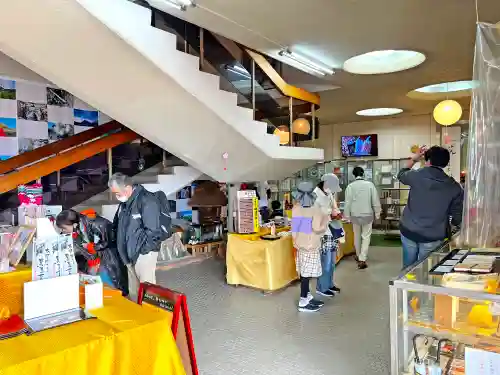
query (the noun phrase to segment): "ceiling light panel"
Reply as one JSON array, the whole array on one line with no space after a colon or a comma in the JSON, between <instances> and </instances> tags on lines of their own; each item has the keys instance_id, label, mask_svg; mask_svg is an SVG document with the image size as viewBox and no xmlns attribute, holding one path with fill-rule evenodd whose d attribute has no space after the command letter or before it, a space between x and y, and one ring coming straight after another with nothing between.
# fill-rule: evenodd
<instances>
[{"instance_id":1,"label":"ceiling light panel","mask_svg":"<svg viewBox=\"0 0 500 375\"><path fill-rule=\"evenodd\" d=\"M402 71L413 68L423 63L426 59L425 55L419 52L406 50L381 50L379 51L374 51L353 57L344 62L343 68L346 71L353 74L384 74Z\"/></svg>"},{"instance_id":2,"label":"ceiling light panel","mask_svg":"<svg viewBox=\"0 0 500 375\"><path fill-rule=\"evenodd\" d=\"M430 85L413 90L422 93L447 93L468 90L473 89L476 85L475 81L468 80L470 81L462 81L448 82Z\"/></svg>"},{"instance_id":3,"label":"ceiling light panel","mask_svg":"<svg viewBox=\"0 0 500 375\"><path fill-rule=\"evenodd\" d=\"M369 108L371 109L366 109L356 112L357 115L362 116L383 116L399 114L403 112L403 110L399 108Z\"/></svg>"}]
</instances>

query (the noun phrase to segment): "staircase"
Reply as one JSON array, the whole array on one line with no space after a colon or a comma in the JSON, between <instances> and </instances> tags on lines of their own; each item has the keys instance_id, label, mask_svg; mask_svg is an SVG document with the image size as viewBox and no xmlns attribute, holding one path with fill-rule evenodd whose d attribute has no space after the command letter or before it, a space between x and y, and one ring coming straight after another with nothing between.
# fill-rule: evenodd
<instances>
[{"instance_id":1,"label":"staircase","mask_svg":"<svg viewBox=\"0 0 500 375\"><path fill-rule=\"evenodd\" d=\"M323 159L323 149L280 146L278 137L267 133L266 123L253 120L253 110L237 106L237 94L219 90L219 77L199 71L199 59L176 50L176 36L150 26L150 10L125 0L17 0L2 3L2 22L0 26L0 50L29 68L124 124L137 133L180 158L193 167L219 181L254 181L284 178Z\"/></svg>"},{"instance_id":2,"label":"staircase","mask_svg":"<svg viewBox=\"0 0 500 375\"><path fill-rule=\"evenodd\" d=\"M134 182L142 185L151 192L162 191L168 196L175 193L185 186L197 179L207 179L207 176L203 177L201 172L191 167L183 165L176 165L182 163L170 163L170 165L164 168L162 164L157 165L142 172L133 177ZM94 209L99 214L111 221L112 221L116 212L119 203L114 195L108 190L94 196L86 201L72 208L80 212L89 208Z\"/></svg>"}]
</instances>

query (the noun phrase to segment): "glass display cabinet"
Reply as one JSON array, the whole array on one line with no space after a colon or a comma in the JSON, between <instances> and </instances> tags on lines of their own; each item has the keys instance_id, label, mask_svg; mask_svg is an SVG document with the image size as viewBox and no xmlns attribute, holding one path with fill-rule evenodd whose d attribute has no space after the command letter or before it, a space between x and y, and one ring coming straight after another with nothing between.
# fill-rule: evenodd
<instances>
[{"instance_id":1,"label":"glass display cabinet","mask_svg":"<svg viewBox=\"0 0 500 375\"><path fill-rule=\"evenodd\" d=\"M391 346L391 375L412 374L497 374L500 369L500 294L498 268L500 249L478 249L471 252L466 249L454 249L447 244L415 265L408 268L398 277L390 282L390 324ZM497 259L492 270L485 274L442 272L454 267L453 263L475 254ZM481 372L475 368L494 368L496 372Z\"/></svg>"}]
</instances>

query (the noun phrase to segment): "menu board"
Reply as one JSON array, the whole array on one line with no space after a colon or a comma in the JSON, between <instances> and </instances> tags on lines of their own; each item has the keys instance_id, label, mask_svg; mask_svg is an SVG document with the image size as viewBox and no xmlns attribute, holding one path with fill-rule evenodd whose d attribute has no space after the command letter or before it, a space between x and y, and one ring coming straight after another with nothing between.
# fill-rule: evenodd
<instances>
[{"instance_id":1,"label":"menu board","mask_svg":"<svg viewBox=\"0 0 500 375\"><path fill-rule=\"evenodd\" d=\"M41 280L55 277L71 275L77 273L77 265L74 253L73 240L70 234L43 238L39 238L35 239L34 252L32 268L32 280Z\"/></svg>"},{"instance_id":2,"label":"menu board","mask_svg":"<svg viewBox=\"0 0 500 375\"><path fill-rule=\"evenodd\" d=\"M259 214L258 201L256 196L256 192L252 190L246 190L242 191L238 191L237 196L238 206L237 204L238 212L238 233L251 233L258 232L259 228L258 215Z\"/></svg>"},{"instance_id":3,"label":"menu board","mask_svg":"<svg viewBox=\"0 0 500 375\"><path fill-rule=\"evenodd\" d=\"M166 296L159 295L149 291L147 291L143 293L142 301L163 309L164 309L170 312L173 312L175 307L175 301L174 301Z\"/></svg>"}]
</instances>

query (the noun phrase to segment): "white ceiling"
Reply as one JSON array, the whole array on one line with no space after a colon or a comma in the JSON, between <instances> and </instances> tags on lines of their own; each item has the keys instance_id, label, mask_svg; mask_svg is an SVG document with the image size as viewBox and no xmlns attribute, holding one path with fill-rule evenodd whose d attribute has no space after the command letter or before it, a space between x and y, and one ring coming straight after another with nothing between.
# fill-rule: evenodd
<instances>
[{"instance_id":1,"label":"white ceiling","mask_svg":"<svg viewBox=\"0 0 500 375\"><path fill-rule=\"evenodd\" d=\"M430 113L436 101L410 99L406 94L415 88L439 82L471 79L476 17L474 0L197 0L198 6L181 13L173 8L165 7L165 11L274 57L282 47L287 46L304 55L308 55L339 70L334 76L321 79L290 69L284 73L287 82L312 90L321 91L322 104L319 115L323 124L367 120L354 113L360 109L376 107L399 107L406 111L400 116ZM379 49L409 49L425 53L428 59L421 66L407 71L382 75L353 75L340 70L344 61L355 55ZM500 21L500 0L478 0L480 21L494 23ZM463 105L468 108L469 98L461 99Z\"/></svg>"}]
</instances>

